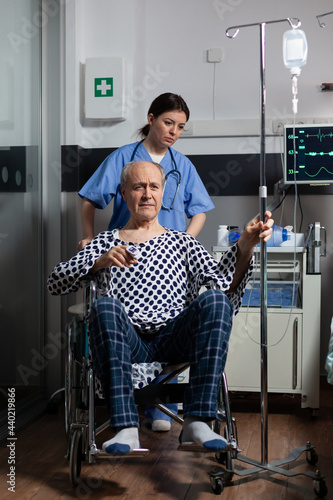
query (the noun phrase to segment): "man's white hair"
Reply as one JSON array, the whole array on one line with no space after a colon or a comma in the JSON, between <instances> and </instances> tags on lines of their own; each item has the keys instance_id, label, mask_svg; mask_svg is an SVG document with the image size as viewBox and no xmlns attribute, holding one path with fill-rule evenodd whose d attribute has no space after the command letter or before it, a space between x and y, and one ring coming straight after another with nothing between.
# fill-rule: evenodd
<instances>
[{"instance_id":1,"label":"man's white hair","mask_svg":"<svg viewBox=\"0 0 333 500\"><path fill-rule=\"evenodd\" d=\"M121 185L126 186L127 181L129 172L133 166L143 162L152 164L156 166L159 170L161 174L162 180L162 188L165 184L165 172L163 167L159 164L155 162L150 162L143 160L139 160L141 161L132 161L128 163L123 167L120 178Z\"/></svg>"}]
</instances>

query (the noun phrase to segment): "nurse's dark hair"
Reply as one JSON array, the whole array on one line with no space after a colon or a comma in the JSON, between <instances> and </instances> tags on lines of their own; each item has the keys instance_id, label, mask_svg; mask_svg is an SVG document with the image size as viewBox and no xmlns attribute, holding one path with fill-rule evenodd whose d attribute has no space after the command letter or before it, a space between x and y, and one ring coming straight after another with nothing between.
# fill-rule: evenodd
<instances>
[{"instance_id":1,"label":"nurse's dark hair","mask_svg":"<svg viewBox=\"0 0 333 500\"><path fill-rule=\"evenodd\" d=\"M140 160L142 161L133 161L126 164L123 168L121 173L120 180L121 185L126 186L129 172L132 167L137 164L145 160ZM160 164L153 162L151 162L153 165L157 167L161 174L162 180L162 187L164 186L165 182L165 173L164 169ZM150 163L149 162L145 162L148 163Z\"/></svg>"},{"instance_id":2,"label":"nurse's dark hair","mask_svg":"<svg viewBox=\"0 0 333 500\"><path fill-rule=\"evenodd\" d=\"M155 118L164 113L170 111L183 111L186 116L186 121L189 121L190 112L188 107L186 103L183 98L179 95L172 93L165 93L160 95L152 102L148 111L147 115L153 114ZM147 137L151 126L148 123L137 132L144 137Z\"/></svg>"}]
</instances>

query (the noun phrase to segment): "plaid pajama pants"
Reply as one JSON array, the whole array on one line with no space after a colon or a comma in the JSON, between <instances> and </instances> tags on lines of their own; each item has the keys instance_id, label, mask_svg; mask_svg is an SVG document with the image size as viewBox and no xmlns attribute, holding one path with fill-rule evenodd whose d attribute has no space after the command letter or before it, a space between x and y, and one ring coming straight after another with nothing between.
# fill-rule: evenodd
<instances>
[{"instance_id":1,"label":"plaid pajama pants","mask_svg":"<svg viewBox=\"0 0 333 500\"><path fill-rule=\"evenodd\" d=\"M224 293L218 290L208 290L191 302L176 318L172 319L155 334L145 335L141 338L131 323L120 301L109 297L104 297L97 300L92 308L89 326L90 344L95 371L101 383L110 415L110 425L114 428L132 426L139 426L139 419L134 399L131 375L131 364L135 363L156 361L179 362L190 362L190 381L184 397L184 417L197 416L211 421L216 417L217 407L217 395L226 360L233 315L232 305Z\"/></svg>"}]
</instances>

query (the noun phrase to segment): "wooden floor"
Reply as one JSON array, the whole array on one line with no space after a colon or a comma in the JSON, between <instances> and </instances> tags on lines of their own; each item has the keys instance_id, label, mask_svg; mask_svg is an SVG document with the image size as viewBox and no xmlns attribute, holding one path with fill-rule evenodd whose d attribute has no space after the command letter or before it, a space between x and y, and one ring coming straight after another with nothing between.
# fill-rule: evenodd
<instances>
[{"instance_id":1,"label":"wooden floor","mask_svg":"<svg viewBox=\"0 0 333 500\"><path fill-rule=\"evenodd\" d=\"M15 493L8 491L10 449L5 442L1 443L0 458L0 499L16 498L22 500L85 499L107 499L112 498L146 500L150 498L156 500L197 500L219 498L212 491L207 472L220 465L216 462L213 454L184 453L176 451L180 429L179 424L173 422L171 431L167 433L154 433L145 427L140 430L141 445L152 451L144 458L114 458L83 466L80 485L74 489L69 484L68 463L65 457L66 445L63 422L63 413L60 409L57 415L46 414L24 429L18 431L15 452ZM328 489L327 499L333 499L333 387L324 382L321 389L321 407L318 418L314 419L307 410L300 409L300 401L286 396L269 396L268 439L268 461L284 458L296 447L304 445L309 441L314 444L319 460L316 467L310 467L304 454L289 466L290 471L301 472L318 468L325 477ZM221 498L228 500L285 500L318 499L313 489L312 479L301 475L287 479L281 475L262 473L241 479L235 474L231 485L225 486ZM257 460L261 460L261 429L259 400L257 396L231 395L232 412L237 421L238 441L242 454ZM245 465L235 460L235 469L240 471Z\"/></svg>"}]
</instances>

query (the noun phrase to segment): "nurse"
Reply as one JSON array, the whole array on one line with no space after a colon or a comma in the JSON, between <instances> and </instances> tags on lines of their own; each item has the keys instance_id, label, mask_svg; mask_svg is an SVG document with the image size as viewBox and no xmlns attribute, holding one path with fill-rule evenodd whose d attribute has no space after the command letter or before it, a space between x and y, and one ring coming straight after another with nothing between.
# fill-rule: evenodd
<instances>
[{"instance_id":1,"label":"nurse","mask_svg":"<svg viewBox=\"0 0 333 500\"><path fill-rule=\"evenodd\" d=\"M121 193L120 186L120 177L123 167L131 161L146 161L159 163L165 170L166 181L161 208L158 218L159 223L164 227L180 231L185 231L195 237L199 234L206 220L206 212L215 208L194 166L187 157L173 149L173 145L181 135L190 114L188 107L181 96L171 93L164 93L157 97L152 103L148 111L148 122L139 132L142 137L141 141L120 147L106 158L79 192L82 199L81 219L82 221L83 237L78 246L79 251L95 237L94 227L95 209L103 209L114 199L113 214L108 226L108 231L125 226L131 217ZM168 431L171 426L172 419L150 405L145 412L147 420L151 421L152 431ZM177 405L167 405L172 411L177 411ZM190 221L187 229L185 215Z\"/></svg>"},{"instance_id":2,"label":"nurse","mask_svg":"<svg viewBox=\"0 0 333 500\"><path fill-rule=\"evenodd\" d=\"M143 139L139 142L126 145L119 148L107 157L78 193L82 198L81 221L82 219L83 238L79 243L79 251L95 237L94 227L95 209L104 209L114 198L113 214L109 223L108 230L125 226L128 221L130 214L120 192L120 176L122 169L128 162L141 160L158 162L164 167L166 178L166 184L163 199L163 204L159 216L159 222L162 226L180 231L185 231L195 237L200 233L206 219L206 212L215 208L194 166L187 157L173 149L172 147L180 136L189 117L189 109L181 96L171 93L164 93L157 97L152 103L148 111L148 123L139 131ZM190 222L186 229L185 213Z\"/></svg>"}]
</instances>

